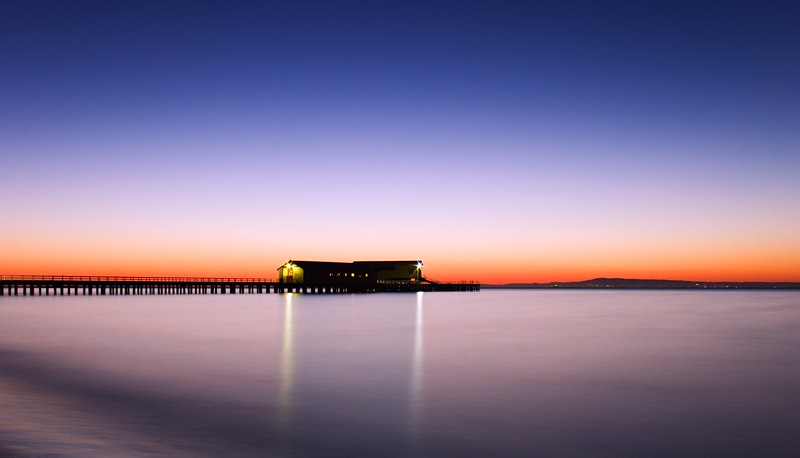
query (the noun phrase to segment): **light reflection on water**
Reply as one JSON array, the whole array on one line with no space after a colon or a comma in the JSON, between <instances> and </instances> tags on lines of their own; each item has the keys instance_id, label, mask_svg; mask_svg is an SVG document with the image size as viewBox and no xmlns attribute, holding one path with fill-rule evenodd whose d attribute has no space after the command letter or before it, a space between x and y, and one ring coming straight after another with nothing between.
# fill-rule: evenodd
<instances>
[{"instance_id":1,"label":"light reflection on water","mask_svg":"<svg viewBox=\"0 0 800 458\"><path fill-rule=\"evenodd\" d=\"M800 444L794 429L800 422L800 293L755 291L526 291L486 290L479 293L419 293L415 294L182 296L0 298L0 456L113 456L512 456L798 456Z\"/></svg>"},{"instance_id":2,"label":"light reflection on water","mask_svg":"<svg viewBox=\"0 0 800 458\"><path fill-rule=\"evenodd\" d=\"M423 323L423 298L424 292L416 292L416 316L414 330L414 341L409 403L410 419L410 434L413 441L417 442L420 435L420 426L423 413Z\"/></svg>"},{"instance_id":3,"label":"light reflection on water","mask_svg":"<svg viewBox=\"0 0 800 458\"><path fill-rule=\"evenodd\" d=\"M285 302L283 326L283 337L281 350L280 371L280 386L278 396L278 404L279 423L284 433L291 427L292 392L293 378L293 362L294 358L293 347L293 328L292 305L293 293L288 293L284 295Z\"/></svg>"}]
</instances>

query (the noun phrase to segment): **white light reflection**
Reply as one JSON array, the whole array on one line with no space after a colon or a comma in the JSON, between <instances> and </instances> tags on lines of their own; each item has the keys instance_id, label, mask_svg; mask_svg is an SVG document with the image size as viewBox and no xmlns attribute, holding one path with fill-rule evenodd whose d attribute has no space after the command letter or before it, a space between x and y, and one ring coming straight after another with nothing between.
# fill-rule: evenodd
<instances>
[{"instance_id":1,"label":"white light reflection","mask_svg":"<svg viewBox=\"0 0 800 458\"><path fill-rule=\"evenodd\" d=\"M410 432L413 440L418 442L422 416L423 404L423 293L421 291L416 293L416 314L414 348L412 366L410 398L409 404L410 412Z\"/></svg>"},{"instance_id":2,"label":"white light reflection","mask_svg":"<svg viewBox=\"0 0 800 458\"><path fill-rule=\"evenodd\" d=\"M293 378L293 335L292 304L293 294L288 292L285 296L284 324L283 327L283 336L279 376L280 384L278 394L278 409L279 423L284 431L288 431L291 425L292 415L292 390L294 381Z\"/></svg>"}]
</instances>

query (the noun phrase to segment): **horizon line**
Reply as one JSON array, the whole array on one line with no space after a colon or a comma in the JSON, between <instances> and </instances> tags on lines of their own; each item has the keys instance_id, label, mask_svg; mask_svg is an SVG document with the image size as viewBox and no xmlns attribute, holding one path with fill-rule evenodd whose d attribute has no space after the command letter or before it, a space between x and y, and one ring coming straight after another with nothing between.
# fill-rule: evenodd
<instances>
[{"instance_id":1,"label":"horizon line","mask_svg":"<svg viewBox=\"0 0 800 458\"><path fill-rule=\"evenodd\" d=\"M583 280L561 281L556 280L540 282L534 281L528 282L522 281L503 283L484 283L488 286L507 286L577 284L595 281L608 281L663 282L706 284L795 284L800 285L800 280L698 280L655 278L615 277L605 277L601 276ZM22 277L47 277L51 278L60 277L72 278L79 277L118 278L180 278L213 279L235 278L240 279L274 279L274 277L263 276L219 275L214 276L200 275L93 275L41 274L0 274L0 280L11 279ZM479 280L473 280L482 284Z\"/></svg>"}]
</instances>

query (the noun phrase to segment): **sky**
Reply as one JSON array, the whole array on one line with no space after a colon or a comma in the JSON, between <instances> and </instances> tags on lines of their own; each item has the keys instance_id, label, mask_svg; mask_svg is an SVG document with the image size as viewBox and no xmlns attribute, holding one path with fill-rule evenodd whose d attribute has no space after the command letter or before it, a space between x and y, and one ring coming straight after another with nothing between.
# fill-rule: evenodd
<instances>
[{"instance_id":1,"label":"sky","mask_svg":"<svg viewBox=\"0 0 800 458\"><path fill-rule=\"evenodd\" d=\"M800 281L800 2L676 1L243 2L209 1L0 1L0 275L135 275L275 277L277 267L290 259L336 261L421 259L426 277L438 280L474 280L490 283L568 281L610 277L735 281Z\"/></svg>"}]
</instances>

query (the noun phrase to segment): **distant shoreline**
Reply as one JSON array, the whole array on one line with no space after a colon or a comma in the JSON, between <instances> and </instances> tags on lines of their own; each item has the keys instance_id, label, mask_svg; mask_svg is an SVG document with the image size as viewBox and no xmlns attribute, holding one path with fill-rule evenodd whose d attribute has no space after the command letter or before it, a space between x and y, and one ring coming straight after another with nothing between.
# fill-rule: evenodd
<instances>
[{"instance_id":1,"label":"distant shoreline","mask_svg":"<svg viewBox=\"0 0 800 458\"><path fill-rule=\"evenodd\" d=\"M695 281L672 280L605 278L598 278L589 280L574 282L524 283L492 284L482 284L482 288L507 289L771 289L800 289L800 282L717 282Z\"/></svg>"}]
</instances>

